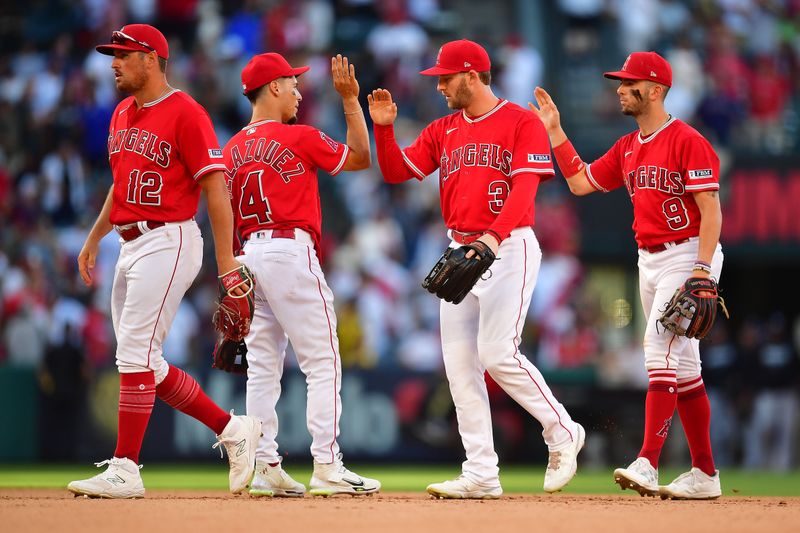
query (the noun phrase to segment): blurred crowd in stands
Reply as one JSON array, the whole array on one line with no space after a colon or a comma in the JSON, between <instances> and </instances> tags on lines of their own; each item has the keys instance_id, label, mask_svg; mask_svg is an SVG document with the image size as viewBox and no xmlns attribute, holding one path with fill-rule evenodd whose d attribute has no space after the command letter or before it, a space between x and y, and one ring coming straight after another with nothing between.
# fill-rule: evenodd
<instances>
[{"instance_id":1,"label":"blurred crowd in stands","mask_svg":"<svg viewBox=\"0 0 800 533\"><path fill-rule=\"evenodd\" d=\"M377 86L390 89L400 110L396 133L401 145L409 143L426 123L449 112L431 80L417 73L434 62L440 43L461 36L481 41L491 52L496 93L524 106L536 84L551 88L563 108L587 100L592 112L577 118L615 124L629 132L635 126L619 114L614 84L603 81L600 72L618 68L629 51L655 49L671 60L675 80L666 108L707 135L723 157L735 151L786 155L800 150L800 0L562 0L538 3L537 13L546 18L547 39L533 39L517 32L511 16L504 33L464 35L460 30L469 11L454 0L34 0L3 4L0 21L0 364L40 368L43 391L68 397L70 388L89 381L94 370L113 366L115 342L109 316L110 284L120 243L112 232L103 242L93 288L84 287L77 274L76 257L111 183L105 148L110 115L121 96L115 91L109 58L93 50L127 22L155 24L168 36L171 54L167 72L170 84L188 92L210 112L221 145L249 121L249 102L241 95L240 70L254 53L280 51L293 63L312 66L300 80L300 119L343 141L345 133L341 105L329 79L329 56L346 53L355 66L363 96ZM418 285L447 243L439 212L437 177L398 186L384 185L376 166L365 171L320 178L324 222L323 265L336 299L343 365L439 371L438 302ZM581 263L579 220L574 201L557 178L539 189L536 232L545 254L521 349L546 371L585 371L589 382L608 387L646 386L638 329L633 326L639 298L609 301L589 283L594 265ZM706 382L714 400L715 434L721 464L742 459L750 467L788 467L796 429L800 372L791 316L762 316L749 319L735 334L721 323L704 354ZM202 207L199 216L207 243L207 265L183 302L163 352L169 361L191 368L207 368L214 341L208 326L217 288L207 221ZM595 152L608 148L616 136L598 137ZM594 68L584 68L589 55Z\"/></svg>"}]
</instances>

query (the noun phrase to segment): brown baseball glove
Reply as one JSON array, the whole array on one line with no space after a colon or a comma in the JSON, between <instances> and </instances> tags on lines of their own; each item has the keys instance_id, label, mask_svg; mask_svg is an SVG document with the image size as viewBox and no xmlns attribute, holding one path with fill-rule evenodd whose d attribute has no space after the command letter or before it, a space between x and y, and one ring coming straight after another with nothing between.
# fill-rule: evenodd
<instances>
[{"instance_id":1,"label":"brown baseball glove","mask_svg":"<svg viewBox=\"0 0 800 533\"><path fill-rule=\"evenodd\" d=\"M221 333L224 339L239 342L249 333L250 327L254 312L254 295L255 281L253 275L243 264L239 267L219 277L220 300L216 311L213 317L213 323L217 331ZM244 295L239 296L232 294L235 289L246 284L249 288Z\"/></svg>"},{"instance_id":2,"label":"brown baseball glove","mask_svg":"<svg viewBox=\"0 0 800 533\"><path fill-rule=\"evenodd\" d=\"M701 339L708 335L715 321L718 305L725 316L730 318L724 301L719 295L716 282L711 278L690 277L677 289L672 298L666 305L658 322L666 329L677 335Z\"/></svg>"}]
</instances>

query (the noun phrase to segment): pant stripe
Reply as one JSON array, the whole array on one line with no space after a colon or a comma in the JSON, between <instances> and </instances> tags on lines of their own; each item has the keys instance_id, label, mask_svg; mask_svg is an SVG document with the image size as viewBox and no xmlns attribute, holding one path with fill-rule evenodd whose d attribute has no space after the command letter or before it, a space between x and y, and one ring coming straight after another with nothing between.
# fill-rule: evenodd
<instances>
[{"instance_id":1,"label":"pant stripe","mask_svg":"<svg viewBox=\"0 0 800 533\"><path fill-rule=\"evenodd\" d=\"M337 400L338 392L337 354L333 337L334 333L327 307L326 301L321 288L321 281L312 268L311 253L311 247L307 247L308 261L308 266L309 270L316 280L319 293L325 313L328 325L329 339L331 350L334 369L334 388L333 392L334 414L333 421L334 425L333 432L333 436L330 444L331 462L335 461L334 447L338 433L338 404Z\"/></svg>"},{"instance_id":2,"label":"pant stripe","mask_svg":"<svg viewBox=\"0 0 800 533\"><path fill-rule=\"evenodd\" d=\"M150 357L152 350L152 344L157 332L159 322L165 303L173 282L180 258L182 249L183 228L179 226L179 240L178 251L170 280L164 295L161 306L160 306L156 320L153 327L153 332L151 336L147 357L147 368L150 368Z\"/></svg>"},{"instance_id":3,"label":"pant stripe","mask_svg":"<svg viewBox=\"0 0 800 533\"><path fill-rule=\"evenodd\" d=\"M524 299L525 285L525 281L527 273L527 239L523 239L523 247L524 253L522 285L520 293L520 297L519 312L515 327L516 335L513 340L514 344L514 358L517 362L519 368L525 372L539 391L541 395L553 411L558 419L559 425L570 435L570 439L574 441L574 437L569 429L565 427L558 412L547 397L543 392L539 384L526 368L522 364L519 354L517 339L521 337L519 330L522 319L522 308Z\"/></svg>"}]
</instances>

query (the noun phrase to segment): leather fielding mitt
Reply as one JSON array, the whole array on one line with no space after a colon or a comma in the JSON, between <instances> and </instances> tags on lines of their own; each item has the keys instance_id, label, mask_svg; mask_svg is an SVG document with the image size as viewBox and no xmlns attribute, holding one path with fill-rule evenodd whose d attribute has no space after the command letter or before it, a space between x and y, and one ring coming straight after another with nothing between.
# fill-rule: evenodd
<instances>
[{"instance_id":1,"label":"leather fielding mitt","mask_svg":"<svg viewBox=\"0 0 800 533\"><path fill-rule=\"evenodd\" d=\"M214 348L212 368L214 368L237 374L247 374L248 364L246 357L247 349L245 341L233 341L220 336Z\"/></svg>"},{"instance_id":2,"label":"leather fielding mitt","mask_svg":"<svg viewBox=\"0 0 800 533\"><path fill-rule=\"evenodd\" d=\"M213 316L213 323L216 330L221 333L224 339L237 342L242 341L249 332L254 312L254 295L255 281L252 274L243 264L239 267L218 277L219 281L220 299L217 309ZM236 288L246 284L249 288L244 295L237 296L232 293Z\"/></svg>"},{"instance_id":3,"label":"leather fielding mitt","mask_svg":"<svg viewBox=\"0 0 800 533\"><path fill-rule=\"evenodd\" d=\"M677 335L700 339L708 335L715 321L718 305L726 317L730 318L724 300L720 297L716 282L711 278L690 277L676 291L663 310L658 322L667 330ZM704 291L707 295L701 295Z\"/></svg>"},{"instance_id":4,"label":"leather fielding mitt","mask_svg":"<svg viewBox=\"0 0 800 533\"><path fill-rule=\"evenodd\" d=\"M440 258L422 282L422 287L444 300L456 304L460 303L489 268L496 258L490 247L481 241L475 241L457 248L448 248ZM470 250L476 252L469 258L465 257Z\"/></svg>"}]
</instances>

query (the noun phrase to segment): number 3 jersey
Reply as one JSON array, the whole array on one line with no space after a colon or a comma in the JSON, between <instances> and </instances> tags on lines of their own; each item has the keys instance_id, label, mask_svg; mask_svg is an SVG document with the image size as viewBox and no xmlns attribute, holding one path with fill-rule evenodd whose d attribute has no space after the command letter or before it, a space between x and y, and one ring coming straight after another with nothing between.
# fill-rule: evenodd
<instances>
[{"instance_id":1,"label":"number 3 jersey","mask_svg":"<svg viewBox=\"0 0 800 533\"><path fill-rule=\"evenodd\" d=\"M349 147L332 139L317 129L306 125L288 125L272 120L264 120L250 124L237 133L226 145L223 150L228 188L230 192L235 225L239 235L245 241L252 232L267 229L303 229L312 235L317 244L321 239L321 211L317 175L318 168L334 176L343 168L349 152Z\"/></svg>"},{"instance_id":2,"label":"number 3 jersey","mask_svg":"<svg viewBox=\"0 0 800 533\"><path fill-rule=\"evenodd\" d=\"M138 109L134 97L125 98L117 107L111 119L108 142L109 160L114 180L113 199L109 221L116 226L139 221L177 222L190 219L196 214L200 193L198 179L212 171L224 171L223 157L209 117L205 110L187 94L177 90L172 91Z\"/></svg>"},{"instance_id":3,"label":"number 3 jersey","mask_svg":"<svg viewBox=\"0 0 800 533\"><path fill-rule=\"evenodd\" d=\"M610 150L587 167L587 178L596 189L606 192L625 185L633 203L634 217L633 227L639 248L646 248L699 235L700 212L692 193L719 190L719 160L710 144L700 133L680 120L671 117L668 121L654 133L644 139L638 130L619 139Z\"/></svg>"},{"instance_id":4,"label":"number 3 jersey","mask_svg":"<svg viewBox=\"0 0 800 533\"><path fill-rule=\"evenodd\" d=\"M469 117L463 110L435 120L423 130L417 140L401 152L406 165L420 181L438 168L442 214L447 227L462 232L481 232L491 228L504 239L515 227L534 225L534 200L539 181L553 177L554 172L547 134L541 121L529 111L502 99L492 110L478 117ZM515 187L525 190L525 197L501 213Z\"/></svg>"}]
</instances>

